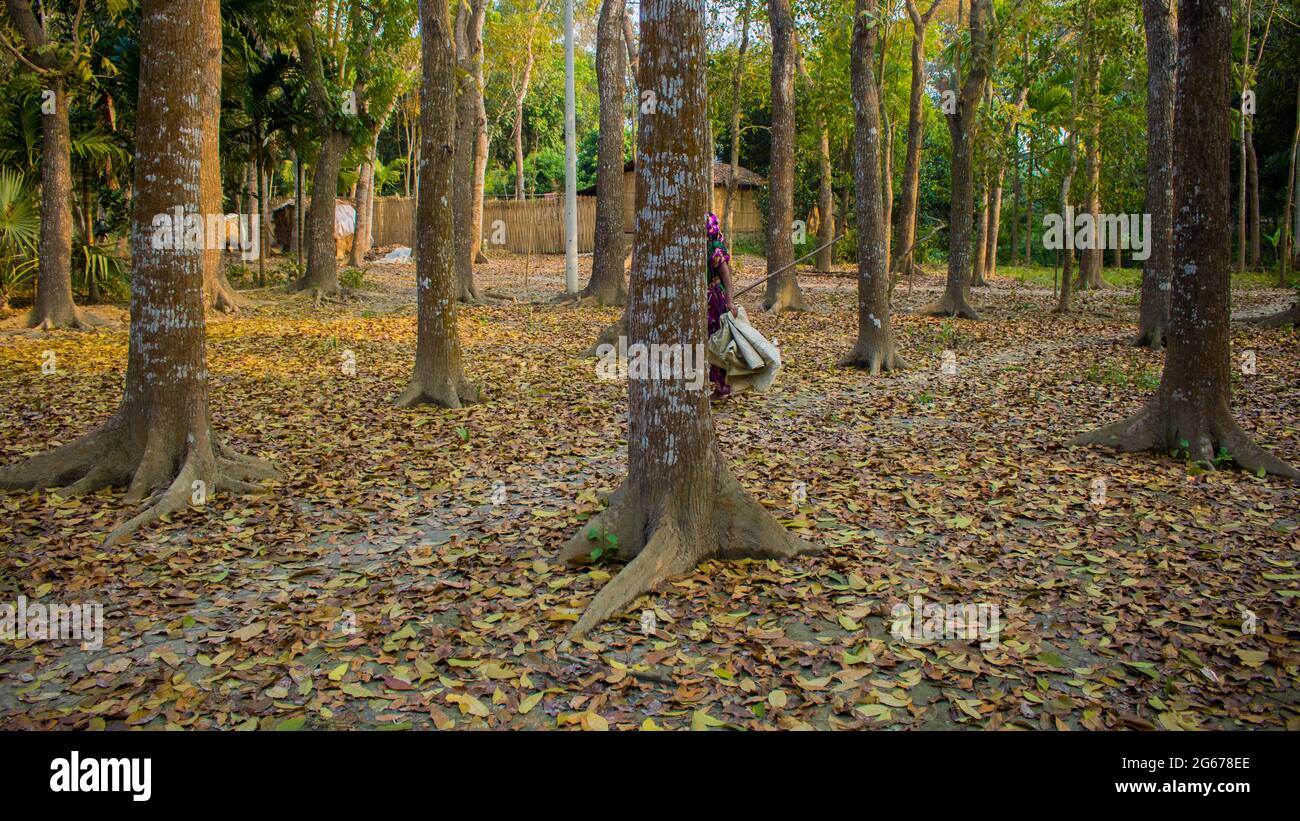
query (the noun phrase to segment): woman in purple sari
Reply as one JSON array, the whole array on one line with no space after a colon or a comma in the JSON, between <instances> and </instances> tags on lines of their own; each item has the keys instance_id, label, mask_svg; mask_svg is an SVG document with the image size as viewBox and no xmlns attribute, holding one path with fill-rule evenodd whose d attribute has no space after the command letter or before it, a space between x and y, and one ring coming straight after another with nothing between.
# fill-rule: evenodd
<instances>
[{"instance_id":1,"label":"woman in purple sari","mask_svg":"<svg viewBox=\"0 0 1300 821\"><path fill-rule=\"evenodd\" d=\"M731 272L729 264L730 256L716 215L711 212L706 215L706 228L708 239L707 291L708 313L708 332L711 337L721 326L721 318L725 312L731 311L733 315L738 315L737 308L733 304L729 295L732 290ZM714 387L712 399L724 399L730 395L731 390L726 381L726 372L721 368L710 365L710 380Z\"/></svg>"}]
</instances>

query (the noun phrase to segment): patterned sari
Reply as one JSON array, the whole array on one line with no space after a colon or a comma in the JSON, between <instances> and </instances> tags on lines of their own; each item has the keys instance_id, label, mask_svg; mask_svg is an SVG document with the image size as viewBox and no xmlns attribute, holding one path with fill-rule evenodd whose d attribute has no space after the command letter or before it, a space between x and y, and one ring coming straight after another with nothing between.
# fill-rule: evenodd
<instances>
[{"instance_id":1,"label":"patterned sari","mask_svg":"<svg viewBox=\"0 0 1300 821\"><path fill-rule=\"evenodd\" d=\"M720 329L722 316L728 311L726 290L720 275L720 266L730 260L723 236L718 226L717 218L711 212L705 222L709 237L707 284L707 302L708 332L711 336ZM710 365L710 381L713 385L715 394L724 398L730 395L731 389L726 380L726 373L721 367Z\"/></svg>"}]
</instances>

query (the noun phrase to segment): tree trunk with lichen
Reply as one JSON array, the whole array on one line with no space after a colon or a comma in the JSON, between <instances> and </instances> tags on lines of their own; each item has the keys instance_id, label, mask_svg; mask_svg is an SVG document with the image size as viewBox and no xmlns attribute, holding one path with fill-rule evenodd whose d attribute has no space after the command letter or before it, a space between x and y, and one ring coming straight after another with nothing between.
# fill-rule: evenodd
<instances>
[{"instance_id":1,"label":"tree trunk with lichen","mask_svg":"<svg viewBox=\"0 0 1300 821\"><path fill-rule=\"evenodd\" d=\"M907 142L902 184L902 195L896 222L898 229L898 246L903 249L901 255L895 255L891 268L901 274L911 274L914 263L914 244L916 237L916 224L919 196L919 179L923 138L924 94L927 73L924 50L925 33L931 18L939 6L939 0L934 0L923 15L912 0L907 0L906 9L912 23L911 58L911 77L908 114Z\"/></svg>"},{"instance_id":2,"label":"tree trunk with lichen","mask_svg":"<svg viewBox=\"0 0 1300 821\"><path fill-rule=\"evenodd\" d=\"M923 309L925 314L953 316L977 320L980 314L969 304L972 252L973 172L973 136L978 108L984 92L992 50L992 11L991 0L972 0L969 26L971 53L970 64L958 94L953 112L947 117L952 144L948 271L944 292L938 300Z\"/></svg>"},{"instance_id":3,"label":"tree trunk with lichen","mask_svg":"<svg viewBox=\"0 0 1300 821\"><path fill-rule=\"evenodd\" d=\"M1094 43L1089 46L1089 78L1088 82L1089 108L1092 112L1092 119L1085 140L1085 169L1087 176L1087 207L1093 223L1092 247L1081 252L1080 273L1077 288L1081 290L1094 290L1108 287L1102 276L1104 249L1102 244L1100 215L1101 203L1100 191L1101 177L1100 139L1101 113L1096 103L1100 82L1100 56Z\"/></svg>"},{"instance_id":4,"label":"tree trunk with lichen","mask_svg":"<svg viewBox=\"0 0 1300 821\"><path fill-rule=\"evenodd\" d=\"M343 157L351 140L350 135L337 129L327 128L321 138L321 147L313 174L312 194L306 217L305 235L306 265L303 274L294 284L294 290L308 291L316 296L337 294L341 291L336 263L337 243L335 234L336 208L335 196Z\"/></svg>"},{"instance_id":5,"label":"tree trunk with lichen","mask_svg":"<svg viewBox=\"0 0 1300 821\"><path fill-rule=\"evenodd\" d=\"M627 298L624 269L627 252L625 235L624 146L623 109L627 63L623 27L626 0L603 0L597 24L596 64L600 123L597 151L597 178L595 239L591 275L587 285L578 297L588 299L599 305L623 305Z\"/></svg>"},{"instance_id":6,"label":"tree trunk with lichen","mask_svg":"<svg viewBox=\"0 0 1300 821\"><path fill-rule=\"evenodd\" d=\"M454 142L456 127L456 75L455 54L447 4L438 0L419 0L422 64L420 111L422 148L418 171L416 276L417 282L417 350L412 381L394 403L402 408L428 403L456 409L479 400L478 391L464 376L457 327L457 306L460 284L456 270L453 214L448 204L452 202Z\"/></svg>"},{"instance_id":7,"label":"tree trunk with lichen","mask_svg":"<svg viewBox=\"0 0 1300 821\"><path fill-rule=\"evenodd\" d=\"M872 375L905 367L896 351L890 316L888 262L884 236L887 231L881 194L882 184L878 87L870 65L877 38L875 27L867 23L877 12L879 0L856 0L856 13L851 47L852 85L854 120L853 146L856 219L858 230L857 254L858 276L858 336L853 348L839 364L868 370Z\"/></svg>"},{"instance_id":8,"label":"tree trunk with lichen","mask_svg":"<svg viewBox=\"0 0 1300 821\"><path fill-rule=\"evenodd\" d=\"M460 301L472 304L482 301L483 297L474 281L474 265L481 248L482 224L482 169L486 160L486 117L483 100L482 77L482 36L485 14L485 0L460 0L457 5L454 38L457 62L456 127L453 206L458 297Z\"/></svg>"},{"instance_id":9,"label":"tree trunk with lichen","mask_svg":"<svg viewBox=\"0 0 1300 821\"><path fill-rule=\"evenodd\" d=\"M376 145L373 141L366 150L366 155L359 167L353 205L355 214L353 241L348 260L349 266L358 267L363 265L372 243L372 229L371 210L373 201L375 178Z\"/></svg>"},{"instance_id":10,"label":"tree trunk with lichen","mask_svg":"<svg viewBox=\"0 0 1300 821\"><path fill-rule=\"evenodd\" d=\"M768 276L762 308L767 311L806 310L794 267L793 224L795 116L794 81L795 68L794 25L789 0L769 0L768 4L772 43L771 68L771 135L768 219L766 229L766 272Z\"/></svg>"},{"instance_id":11,"label":"tree trunk with lichen","mask_svg":"<svg viewBox=\"0 0 1300 821\"><path fill-rule=\"evenodd\" d=\"M707 392L693 387L692 380L676 376L657 379L629 378L628 475L603 512L592 518L560 551L561 560L582 561L597 547L617 542L616 558L630 562L597 594L568 637L584 636L601 622L620 613L643 594L671 578L688 572L707 558L788 557L812 548L786 531L734 478L715 441ZM701 346L705 343L705 235L702 224L710 187L707 146L706 77L703 0L642 0L639 86L676 103L639 118L636 251L627 316L629 343Z\"/></svg>"},{"instance_id":12,"label":"tree trunk with lichen","mask_svg":"<svg viewBox=\"0 0 1300 821\"><path fill-rule=\"evenodd\" d=\"M90 314L79 310L74 303L71 280L72 230L72 198L70 113L65 74L68 67L60 62L58 49L48 35L44 11L38 19L28 0L6 0L10 23L18 33L26 60L42 72L40 79L44 87L52 95L47 101L43 96L41 111L42 148L41 157L41 212L35 302L26 319L26 327L44 330L59 328L86 330L103 323Z\"/></svg>"},{"instance_id":13,"label":"tree trunk with lichen","mask_svg":"<svg viewBox=\"0 0 1300 821\"><path fill-rule=\"evenodd\" d=\"M1146 211L1151 214L1150 255L1144 264L1141 285L1138 333L1134 344L1140 347L1163 348L1168 320L1170 282L1172 274L1173 179L1172 172L1173 161L1171 135L1175 93L1176 18L1173 0L1142 0L1148 65L1147 102L1147 164Z\"/></svg>"},{"instance_id":14,"label":"tree trunk with lichen","mask_svg":"<svg viewBox=\"0 0 1300 821\"><path fill-rule=\"evenodd\" d=\"M104 487L126 485L128 501L148 500L142 511L110 532L104 544L111 545L158 518L200 504L219 491L254 492L259 488L249 482L278 475L271 463L230 452L211 431L208 406L203 281L212 256L201 249L153 248L153 217L181 206L186 214L202 214L212 178L203 167L206 129L217 121L212 112L203 109L217 98L202 92L221 56L219 0L177 5L163 0L144 0L141 11L136 170L131 236L133 268L129 349L123 401L114 415L94 431L70 443L0 471L0 489L30 489L63 486L62 495L92 493Z\"/></svg>"},{"instance_id":15,"label":"tree trunk with lichen","mask_svg":"<svg viewBox=\"0 0 1300 821\"><path fill-rule=\"evenodd\" d=\"M1209 467L1228 458L1247 470L1300 478L1300 472L1259 447L1236 423L1230 412L1229 258L1232 234L1229 207L1229 115L1223 99L1230 72L1231 19L1228 0L1184 0L1179 4L1176 100L1173 127L1175 198L1173 237L1173 273L1166 359L1160 387L1136 415L1076 438L1072 444L1099 444L1129 451L1153 450L1176 453Z\"/></svg>"},{"instance_id":16,"label":"tree trunk with lichen","mask_svg":"<svg viewBox=\"0 0 1300 821\"><path fill-rule=\"evenodd\" d=\"M69 100L63 78L49 81L54 111L42 111L41 198L41 216L35 301L26 321L27 327L45 330L64 328L87 330L97 324L90 315L78 309L74 302L71 279L72 229L72 192L70 146Z\"/></svg>"}]
</instances>

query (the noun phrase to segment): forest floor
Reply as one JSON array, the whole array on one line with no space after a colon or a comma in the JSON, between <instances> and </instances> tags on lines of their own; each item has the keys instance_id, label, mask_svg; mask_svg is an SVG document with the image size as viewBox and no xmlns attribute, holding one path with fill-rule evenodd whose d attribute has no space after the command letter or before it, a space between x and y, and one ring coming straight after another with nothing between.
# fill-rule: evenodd
<instances>
[{"instance_id":1,"label":"forest floor","mask_svg":"<svg viewBox=\"0 0 1300 821\"><path fill-rule=\"evenodd\" d=\"M257 308L208 323L213 428L238 450L275 460L287 476L254 498L216 497L105 552L102 536L127 514L120 491L64 500L54 493L0 495L0 604L98 602L105 608L103 648L87 650L65 640L0 643L0 726L11 728L648 727L842 728L1300 728L1300 485L1230 470L1208 471L1171 457L1066 447L1069 436L1134 411L1159 381L1162 355L1131 347L1138 293L1127 287L1078 295L1075 314L1056 317L1043 270L1014 272L973 294L983 322L922 317L911 312L938 294L938 275L897 286L895 329L910 370L875 378L836 366L856 333L854 279L802 276L809 314L758 315L758 289L744 300L759 330L779 342L787 361L773 391L713 406L718 439L742 484L791 529L825 550L793 561L707 562L566 651L556 644L617 565L577 569L554 564L555 553L619 482L625 465L626 387L601 380L582 353L619 310L548 304L562 284L562 258L500 257L478 269L479 285L521 298L526 264L532 298L466 309L459 315L467 375L485 388L486 402L458 411L392 408L411 371L415 340L413 267L372 265L355 299L316 305L272 287L252 292ZM93 334L0 335L0 464L67 441L106 418L119 401L128 346L125 324ZM1295 333L1233 322L1233 352L1255 351L1256 375L1234 375L1235 418L1274 454L1300 464L1300 344ZM999 630L981 638L903 639L891 634L893 607L916 601L997 607ZM1248 314L1286 307L1294 295L1251 278L1236 283L1234 312ZM740 259L739 283L758 278L762 260ZM658 632L643 636L639 615L652 607ZM941 373L943 351L955 351L957 375Z\"/></svg>"}]
</instances>

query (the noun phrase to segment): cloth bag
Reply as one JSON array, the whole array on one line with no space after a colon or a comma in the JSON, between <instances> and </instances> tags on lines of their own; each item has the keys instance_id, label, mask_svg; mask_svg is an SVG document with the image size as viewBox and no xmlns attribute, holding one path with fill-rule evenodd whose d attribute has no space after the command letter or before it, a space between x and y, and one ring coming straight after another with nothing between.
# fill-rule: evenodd
<instances>
[{"instance_id":1,"label":"cloth bag","mask_svg":"<svg viewBox=\"0 0 1300 821\"><path fill-rule=\"evenodd\" d=\"M738 307L739 316L734 316L728 311L722 315L720 328L709 338L706 351L709 364L721 368L726 372L728 384L733 394L751 390L763 394L771 387L781 366L780 350L765 338L749 322L743 307Z\"/></svg>"}]
</instances>

